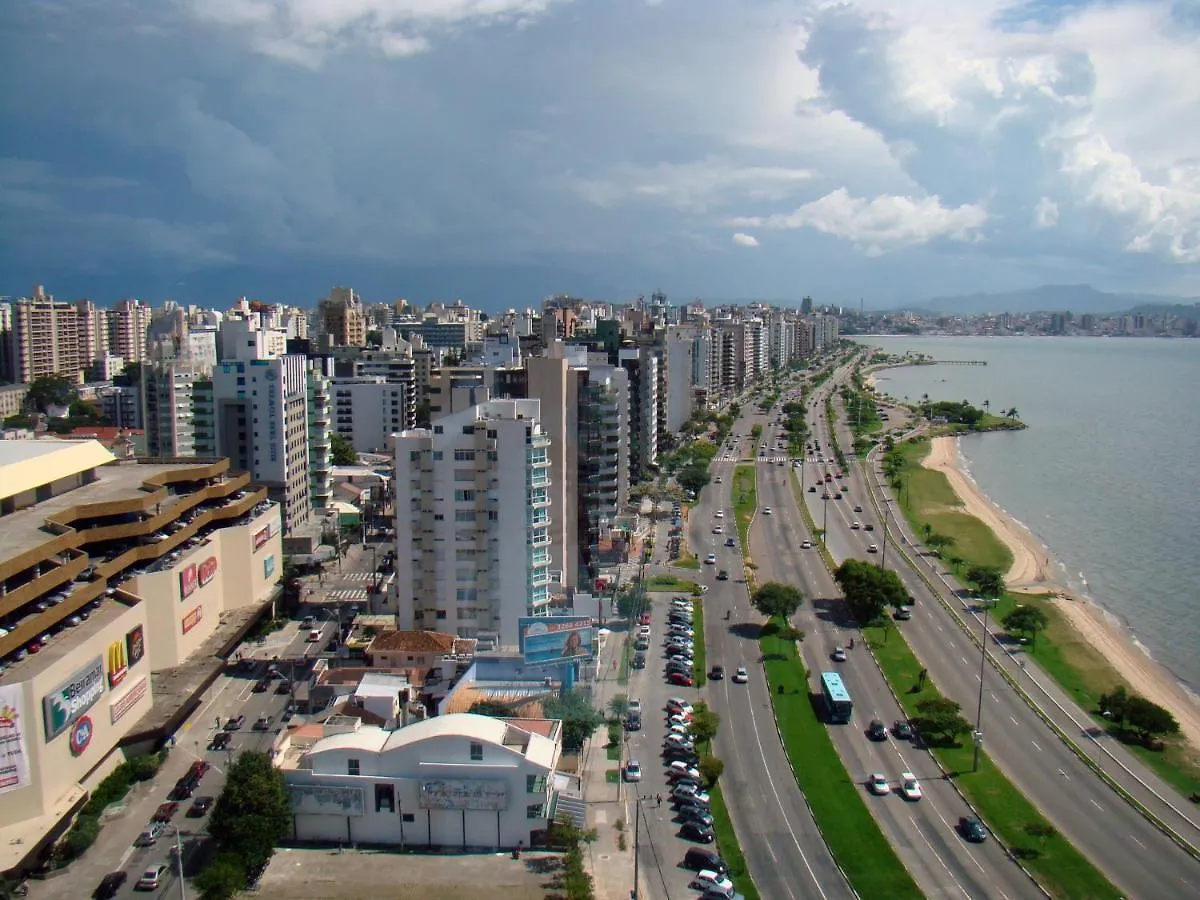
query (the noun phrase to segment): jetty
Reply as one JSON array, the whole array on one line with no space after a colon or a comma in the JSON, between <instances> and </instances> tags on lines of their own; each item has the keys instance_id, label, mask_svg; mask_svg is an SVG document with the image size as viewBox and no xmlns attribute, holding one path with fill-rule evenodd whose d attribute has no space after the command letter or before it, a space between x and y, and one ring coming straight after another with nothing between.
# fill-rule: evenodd
<instances>
[{"instance_id":1,"label":"jetty","mask_svg":"<svg viewBox=\"0 0 1200 900\"><path fill-rule=\"evenodd\" d=\"M986 360L928 360L918 363L921 365L956 365L985 366L988 364Z\"/></svg>"}]
</instances>

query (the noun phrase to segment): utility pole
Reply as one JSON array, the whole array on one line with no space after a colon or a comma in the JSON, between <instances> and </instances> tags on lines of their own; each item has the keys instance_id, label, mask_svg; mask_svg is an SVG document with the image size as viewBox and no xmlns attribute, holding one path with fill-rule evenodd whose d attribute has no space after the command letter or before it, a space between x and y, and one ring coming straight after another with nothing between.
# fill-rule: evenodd
<instances>
[{"instance_id":1,"label":"utility pole","mask_svg":"<svg viewBox=\"0 0 1200 900\"><path fill-rule=\"evenodd\" d=\"M184 878L184 867L180 831L178 827L175 827L175 853L177 861L178 877L180 892L180 900L187 900L186 884Z\"/></svg>"},{"instance_id":2,"label":"utility pole","mask_svg":"<svg viewBox=\"0 0 1200 900\"><path fill-rule=\"evenodd\" d=\"M637 900L639 891L640 835L640 812L641 808L640 797L635 791L634 797L635 805L634 859L634 873L633 888L630 895L632 900Z\"/></svg>"},{"instance_id":3,"label":"utility pole","mask_svg":"<svg viewBox=\"0 0 1200 900\"><path fill-rule=\"evenodd\" d=\"M983 627L981 639L981 659L979 677L979 687L977 711L973 741L974 746L972 771L977 773L978 769L980 751L983 741L983 734L981 726L984 689L984 676L986 667L988 634L987 627L987 621L990 602L988 598L983 598Z\"/></svg>"},{"instance_id":4,"label":"utility pole","mask_svg":"<svg viewBox=\"0 0 1200 900\"><path fill-rule=\"evenodd\" d=\"M886 569L886 553L888 542L888 519L890 511L890 506L886 497L883 497L884 509L884 517L882 527L883 532L881 568Z\"/></svg>"}]
</instances>

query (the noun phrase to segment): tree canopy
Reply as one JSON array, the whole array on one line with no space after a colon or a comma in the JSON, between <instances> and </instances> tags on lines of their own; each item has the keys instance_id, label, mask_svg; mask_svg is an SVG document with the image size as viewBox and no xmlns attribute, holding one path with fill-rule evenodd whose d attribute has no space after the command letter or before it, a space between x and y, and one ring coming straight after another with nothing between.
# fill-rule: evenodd
<instances>
[{"instance_id":1,"label":"tree canopy","mask_svg":"<svg viewBox=\"0 0 1200 900\"><path fill-rule=\"evenodd\" d=\"M937 743L955 744L959 735L969 732L973 726L960 714L961 706L948 698L938 696L923 700L917 704L918 715L911 720L913 724L930 743Z\"/></svg>"},{"instance_id":2,"label":"tree canopy","mask_svg":"<svg viewBox=\"0 0 1200 900\"><path fill-rule=\"evenodd\" d=\"M468 710L468 713L493 717L512 717L513 711L508 704L497 700L489 699L482 699L474 702Z\"/></svg>"},{"instance_id":3,"label":"tree canopy","mask_svg":"<svg viewBox=\"0 0 1200 900\"><path fill-rule=\"evenodd\" d=\"M694 707L692 713L690 727L693 738L696 744L710 745L712 739L716 736L720 723L720 717L705 702L698 702Z\"/></svg>"},{"instance_id":4,"label":"tree canopy","mask_svg":"<svg viewBox=\"0 0 1200 900\"><path fill-rule=\"evenodd\" d=\"M543 710L547 718L559 719L563 720L563 749L571 752L579 750L596 729L606 721L603 713L592 706L587 697L575 690L561 692L557 697L544 701Z\"/></svg>"},{"instance_id":5,"label":"tree canopy","mask_svg":"<svg viewBox=\"0 0 1200 900\"><path fill-rule=\"evenodd\" d=\"M1002 575L996 570L980 566L973 566L968 571L966 577L975 587L980 596L991 599L997 599L1004 594L1006 586Z\"/></svg>"},{"instance_id":6,"label":"tree canopy","mask_svg":"<svg viewBox=\"0 0 1200 900\"><path fill-rule=\"evenodd\" d=\"M895 571L882 568L862 560L847 559L834 572L835 579L843 593L848 610L857 622L864 624L880 619L888 607L898 608L904 605L908 598L908 592Z\"/></svg>"},{"instance_id":7,"label":"tree canopy","mask_svg":"<svg viewBox=\"0 0 1200 900\"><path fill-rule=\"evenodd\" d=\"M244 888L246 879L269 861L277 844L290 833L292 821L292 811L282 772L273 765L267 753L249 751L239 756L228 770L225 786L217 801L209 823L209 831L217 843L219 851L240 862Z\"/></svg>"},{"instance_id":8,"label":"tree canopy","mask_svg":"<svg viewBox=\"0 0 1200 900\"><path fill-rule=\"evenodd\" d=\"M331 436L331 461L336 466L352 466L358 464L358 455L351 443L335 431Z\"/></svg>"},{"instance_id":9,"label":"tree canopy","mask_svg":"<svg viewBox=\"0 0 1200 900\"><path fill-rule=\"evenodd\" d=\"M49 406L68 406L77 395L74 383L63 375L48 375L34 379L30 384L26 395L25 402L33 411L46 412Z\"/></svg>"},{"instance_id":10,"label":"tree canopy","mask_svg":"<svg viewBox=\"0 0 1200 900\"><path fill-rule=\"evenodd\" d=\"M1028 637L1032 643L1036 643L1037 634L1048 626L1049 620L1046 612L1036 606L1021 605L1009 612L1002 620L1003 627L1010 632L1016 632Z\"/></svg>"},{"instance_id":11,"label":"tree canopy","mask_svg":"<svg viewBox=\"0 0 1200 900\"><path fill-rule=\"evenodd\" d=\"M1119 731L1131 732L1142 742L1147 744L1152 737L1177 734L1180 729L1179 723L1168 710L1139 695L1128 693L1124 686L1119 686L1111 692L1101 696L1099 702L1100 709Z\"/></svg>"},{"instance_id":12,"label":"tree canopy","mask_svg":"<svg viewBox=\"0 0 1200 900\"><path fill-rule=\"evenodd\" d=\"M751 598L751 604L760 613L771 618L778 617L788 619L798 610L803 603L804 599L800 591L794 587L777 582L767 582L760 587Z\"/></svg>"},{"instance_id":13,"label":"tree canopy","mask_svg":"<svg viewBox=\"0 0 1200 900\"><path fill-rule=\"evenodd\" d=\"M693 462L681 470L677 476L676 480L683 488L698 493L709 483L710 477L708 468L704 464L697 462Z\"/></svg>"}]
</instances>

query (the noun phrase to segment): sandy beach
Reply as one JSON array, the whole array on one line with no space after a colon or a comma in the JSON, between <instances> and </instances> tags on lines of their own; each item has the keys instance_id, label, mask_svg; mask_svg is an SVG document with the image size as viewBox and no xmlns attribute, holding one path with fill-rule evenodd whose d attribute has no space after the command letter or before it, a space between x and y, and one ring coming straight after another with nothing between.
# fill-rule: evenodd
<instances>
[{"instance_id":1,"label":"sandy beach","mask_svg":"<svg viewBox=\"0 0 1200 900\"><path fill-rule=\"evenodd\" d=\"M1195 748L1200 748L1200 706L1167 670L1143 653L1123 631L1106 619L1103 612L1085 600L1073 597L1051 578L1051 561L1046 549L1033 535L990 501L963 472L955 437L933 438L930 454L923 463L926 467L943 473L962 502L963 511L983 521L1013 554L1013 563L1005 577L1009 590L1053 595L1066 618L1085 640L1107 659L1134 691L1172 712L1179 722L1182 733Z\"/></svg>"}]
</instances>

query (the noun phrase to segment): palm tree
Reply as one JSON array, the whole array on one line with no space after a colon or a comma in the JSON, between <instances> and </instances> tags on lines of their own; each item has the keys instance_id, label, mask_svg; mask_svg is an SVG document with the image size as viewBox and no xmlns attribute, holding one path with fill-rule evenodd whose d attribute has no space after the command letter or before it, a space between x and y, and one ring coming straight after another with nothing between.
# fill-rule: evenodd
<instances>
[{"instance_id":1,"label":"palm tree","mask_svg":"<svg viewBox=\"0 0 1200 900\"><path fill-rule=\"evenodd\" d=\"M930 417L929 406L930 408L930 402L928 393L924 393L922 396L922 405L927 408L927 418Z\"/></svg>"},{"instance_id":2,"label":"palm tree","mask_svg":"<svg viewBox=\"0 0 1200 900\"><path fill-rule=\"evenodd\" d=\"M982 406L985 411L986 412L990 411L990 400L986 399L982 402Z\"/></svg>"},{"instance_id":3,"label":"palm tree","mask_svg":"<svg viewBox=\"0 0 1200 900\"><path fill-rule=\"evenodd\" d=\"M1019 418L1019 413L1016 407L1010 407L1005 413L1006 416L1013 419Z\"/></svg>"}]
</instances>

